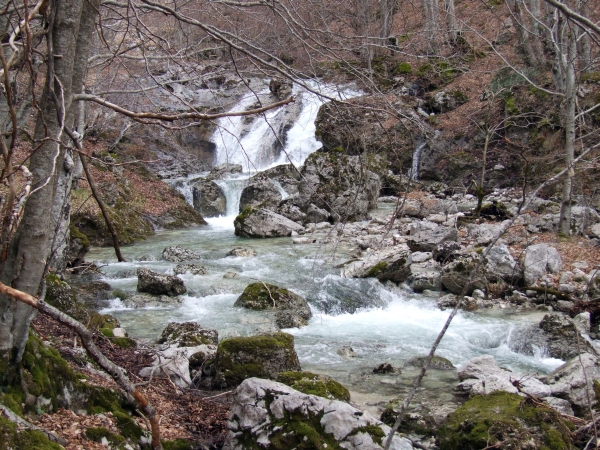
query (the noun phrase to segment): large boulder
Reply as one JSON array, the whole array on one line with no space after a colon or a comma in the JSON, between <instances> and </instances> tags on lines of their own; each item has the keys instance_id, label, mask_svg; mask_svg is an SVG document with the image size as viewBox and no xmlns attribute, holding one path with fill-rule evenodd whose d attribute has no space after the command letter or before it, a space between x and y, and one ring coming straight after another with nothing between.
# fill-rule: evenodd
<instances>
[{"instance_id":1,"label":"large boulder","mask_svg":"<svg viewBox=\"0 0 600 450\"><path fill-rule=\"evenodd\" d=\"M227 175L233 174L242 173L243 170L242 165L238 164L224 163L214 167L209 173L206 178L208 180L214 180L223 179Z\"/></svg>"},{"instance_id":2,"label":"large boulder","mask_svg":"<svg viewBox=\"0 0 600 450\"><path fill-rule=\"evenodd\" d=\"M404 244L386 248L382 250L370 252L364 257L345 265L341 270L341 276L347 278L363 278L374 277L382 281L391 281L398 284L404 282L409 276L411 272L412 255L408 247Z\"/></svg>"},{"instance_id":3,"label":"large boulder","mask_svg":"<svg viewBox=\"0 0 600 450\"><path fill-rule=\"evenodd\" d=\"M465 294L470 295L476 289L484 289L487 283L483 271L483 266L480 262L480 255L476 254L471 254L460 257L444 266L442 270L442 274L441 281L445 288L454 294L460 295L462 292L466 285L467 287Z\"/></svg>"},{"instance_id":4,"label":"large boulder","mask_svg":"<svg viewBox=\"0 0 600 450\"><path fill-rule=\"evenodd\" d=\"M569 429L557 411L544 407L538 407L517 394L499 391L486 395L479 395L472 398L448 416L447 421L438 429L437 440L440 450L499 448L517 450L546 449L572 449Z\"/></svg>"},{"instance_id":5,"label":"large boulder","mask_svg":"<svg viewBox=\"0 0 600 450\"><path fill-rule=\"evenodd\" d=\"M162 259L172 262L182 262L190 260L197 260L201 258L200 254L185 248L178 246L169 246L164 249L162 253Z\"/></svg>"},{"instance_id":6,"label":"large boulder","mask_svg":"<svg viewBox=\"0 0 600 450\"><path fill-rule=\"evenodd\" d=\"M513 374L510 370L499 367L492 355L484 355L472 359L458 370L458 375L461 382L457 388L459 391L468 392L471 396L489 394L496 391L503 391L516 394L522 390L529 394L541 397L547 397L551 395L551 389L545 384L533 377L525 377Z\"/></svg>"},{"instance_id":7,"label":"large boulder","mask_svg":"<svg viewBox=\"0 0 600 450\"><path fill-rule=\"evenodd\" d=\"M274 379L282 372L295 371L301 370L297 355L294 348L294 337L286 333L277 333L270 335L263 335L247 337L238 337L226 339L219 343L215 360L215 382L220 388L236 386L248 378L255 377Z\"/></svg>"},{"instance_id":8,"label":"large boulder","mask_svg":"<svg viewBox=\"0 0 600 450\"><path fill-rule=\"evenodd\" d=\"M139 373L140 377L164 377L168 376L175 385L182 388L189 388L192 384L192 380L190 372L190 361L194 359L194 355L201 354L204 358L208 355L214 356L217 348L216 345L209 344L190 347L180 347L176 345L169 346L165 349L157 350L154 355L151 365L141 369Z\"/></svg>"},{"instance_id":9,"label":"large boulder","mask_svg":"<svg viewBox=\"0 0 600 450\"><path fill-rule=\"evenodd\" d=\"M163 331L158 339L157 343L180 347L195 347L201 345L218 345L218 334L217 330L201 328L201 325L195 322L182 322L184 323L170 322Z\"/></svg>"},{"instance_id":10,"label":"large boulder","mask_svg":"<svg viewBox=\"0 0 600 450\"><path fill-rule=\"evenodd\" d=\"M256 378L250 378L242 383L237 389L231 409L228 425L228 432L223 450L245 450L251 448L268 448L272 450L287 450L295 448L319 449L374 450L382 450L385 438L391 429L380 421L344 402L301 393L284 384ZM395 434L390 447L391 450L413 450L410 441Z\"/></svg>"},{"instance_id":11,"label":"large boulder","mask_svg":"<svg viewBox=\"0 0 600 450\"><path fill-rule=\"evenodd\" d=\"M320 209L327 211L334 222L363 220L367 218L367 212L371 209L376 208L381 185L380 178L375 171L383 167L383 163L376 158L362 158L358 156L349 156L340 151L331 151L329 152L315 152L308 157L301 171L303 180L299 187L298 205L305 211L311 204Z\"/></svg>"},{"instance_id":12,"label":"large boulder","mask_svg":"<svg viewBox=\"0 0 600 450\"><path fill-rule=\"evenodd\" d=\"M487 281L496 282L502 280L514 285L520 280L522 279L522 269L512 256L505 245L498 246L495 246L490 249L486 257L484 270Z\"/></svg>"},{"instance_id":13,"label":"large boulder","mask_svg":"<svg viewBox=\"0 0 600 450\"><path fill-rule=\"evenodd\" d=\"M160 274L145 268L138 268L137 273L138 280L137 289L139 292L143 292L155 295L178 296L186 293L187 289L181 279L175 276L163 274Z\"/></svg>"},{"instance_id":14,"label":"large boulder","mask_svg":"<svg viewBox=\"0 0 600 450\"><path fill-rule=\"evenodd\" d=\"M582 351L593 351L591 345L578 331L573 321L568 317L557 314L547 314L540 322L538 328L533 328L524 334L522 341L525 348L520 350L530 354L535 354L536 348L542 348L546 350L547 354L551 357L564 360L568 360L575 357L579 354L579 348Z\"/></svg>"},{"instance_id":15,"label":"large boulder","mask_svg":"<svg viewBox=\"0 0 600 450\"><path fill-rule=\"evenodd\" d=\"M281 312L285 312L288 314L276 316L276 320L281 327L284 328L291 323L295 323L305 325L312 316L311 310L306 300L302 297L286 289L267 283L257 282L247 286L244 291L238 298L234 304L234 306L255 310L267 310ZM296 320L289 316L296 316Z\"/></svg>"},{"instance_id":16,"label":"large boulder","mask_svg":"<svg viewBox=\"0 0 600 450\"><path fill-rule=\"evenodd\" d=\"M440 276L441 278L441 265L436 261L432 259L424 262L411 264L410 269L411 274L407 281L408 283L415 292L422 292L425 290L433 290L433 291L441 289Z\"/></svg>"},{"instance_id":17,"label":"large boulder","mask_svg":"<svg viewBox=\"0 0 600 450\"><path fill-rule=\"evenodd\" d=\"M208 179L202 179L192 185L193 205L195 210L205 217L214 217L226 214L227 208L227 203L225 194L219 185L213 181Z\"/></svg>"},{"instance_id":18,"label":"large boulder","mask_svg":"<svg viewBox=\"0 0 600 450\"><path fill-rule=\"evenodd\" d=\"M598 395L600 386L598 380L600 380L600 362L598 356L588 353L583 353L572 359L545 377L544 380L550 387L553 396L559 397L568 400L573 406L576 412L588 414L589 409L588 398L593 408L599 401Z\"/></svg>"},{"instance_id":19,"label":"large boulder","mask_svg":"<svg viewBox=\"0 0 600 450\"><path fill-rule=\"evenodd\" d=\"M234 220L235 235L243 237L264 238L289 236L294 232L304 231L304 227L293 221L272 211L263 208L255 209L247 207Z\"/></svg>"},{"instance_id":20,"label":"large boulder","mask_svg":"<svg viewBox=\"0 0 600 450\"><path fill-rule=\"evenodd\" d=\"M269 178L262 173L259 173L250 179L241 194L239 208L239 212L241 212L248 207L254 208L259 207L274 210L276 209L282 199L282 194Z\"/></svg>"},{"instance_id":21,"label":"large boulder","mask_svg":"<svg viewBox=\"0 0 600 450\"><path fill-rule=\"evenodd\" d=\"M558 273L562 267L562 260L559 253L556 249L545 244L538 244L527 247L524 260L524 277L526 285L533 285L544 276L549 273Z\"/></svg>"},{"instance_id":22,"label":"large boulder","mask_svg":"<svg viewBox=\"0 0 600 450\"><path fill-rule=\"evenodd\" d=\"M441 244L447 242L458 242L458 233L457 228L440 226L430 222L414 222L410 228L410 235L407 240L407 243L411 250L415 252L432 252Z\"/></svg>"},{"instance_id":23,"label":"large boulder","mask_svg":"<svg viewBox=\"0 0 600 450\"><path fill-rule=\"evenodd\" d=\"M412 158L412 152L406 150L412 148L416 139L422 134L425 128L429 135L430 127L425 122L421 123L411 120L401 120L402 113L395 118L385 113L390 101L383 96L363 96L346 100L343 104L328 102L321 106L315 121L316 130L315 137L322 142L325 150L330 151L341 149L349 155L381 155L388 161L389 167L394 173L405 173L410 166ZM402 103L401 97L395 97L394 110L403 112L408 117L415 117L414 109Z\"/></svg>"}]
</instances>

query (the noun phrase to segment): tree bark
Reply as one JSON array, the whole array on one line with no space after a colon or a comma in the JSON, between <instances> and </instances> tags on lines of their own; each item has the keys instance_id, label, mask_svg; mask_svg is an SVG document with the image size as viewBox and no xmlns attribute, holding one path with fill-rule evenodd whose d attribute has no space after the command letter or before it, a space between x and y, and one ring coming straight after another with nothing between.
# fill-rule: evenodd
<instances>
[{"instance_id":1,"label":"tree bark","mask_svg":"<svg viewBox=\"0 0 600 450\"><path fill-rule=\"evenodd\" d=\"M438 0L423 0L423 7L425 24L424 29L425 37L428 43L428 50L431 54L435 54L438 52L440 43L439 40L439 22L440 24Z\"/></svg>"},{"instance_id":2,"label":"tree bark","mask_svg":"<svg viewBox=\"0 0 600 450\"><path fill-rule=\"evenodd\" d=\"M562 58L565 75L565 103L563 115L565 135L565 165L569 168L563 184L562 200L559 223L559 233L566 235L570 234L571 218L571 208L572 186L575 170L572 166L574 158L575 138L575 127L576 93L577 93L575 67L575 59L577 55L577 40L574 32L572 30L564 34L566 41L562 47L566 50L566 54L562 54Z\"/></svg>"},{"instance_id":3,"label":"tree bark","mask_svg":"<svg viewBox=\"0 0 600 450\"><path fill-rule=\"evenodd\" d=\"M87 1L71 0L57 0L49 7L48 50L48 70L43 94L39 99L40 106L34 136L37 149L30 158L30 167L34 182L32 192L26 203L22 220L9 248L7 257L0 269L0 281L32 295L38 295L45 275L54 262L53 246L64 215L69 191L72 165L65 164L66 149L60 144L63 133L63 121L71 105L74 71L78 58L87 62L88 54L78 53L78 41L85 37L78 34L84 13L95 19L96 11ZM32 307L2 295L0 299L0 363L15 367L20 361L28 335L29 324L33 316ZM90 34L85 39L92 39Z\"/></svg>"}]
</instances>

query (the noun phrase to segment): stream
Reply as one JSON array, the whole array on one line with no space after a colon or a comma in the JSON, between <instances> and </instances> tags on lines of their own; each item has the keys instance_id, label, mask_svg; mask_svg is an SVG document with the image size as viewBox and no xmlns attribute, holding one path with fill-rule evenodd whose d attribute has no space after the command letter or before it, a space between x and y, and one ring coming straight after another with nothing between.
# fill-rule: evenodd
<instances>
[{"instance_id":1,"label":"stream","mask_svg":"<svg viewBox=\"0 0 600 450\"><path fill-rule=\"evenodd\" d=\"M129 309L116 297L102 312L115 315L132 338L154 342L168 322L196 321L204 327L218 330L220 339L261 333L268 324L262 313L233 307L234 302L248 284L259 280L288 288L306 298L313 309L313 317L305 328L284 330L295 336L295 346L303 370L328 375L350 388L353 402L368 410L406 393L419 369L405 364L412 358L426 355L450 312L437 309L434 298L414 293L396 286L384 285L374 279L346 279L340 277L337 265L349 259L351 249L341 243L294 245L290 238L246 239L235 236L233 224L245 180L259 167L264 168L283 162L286 152L271 154L271 161L265 161L264 136L252 136L253 132L265 133L264 117L250 124L234 121L227 135L238 136L242 133L236 127L245 126L244 150L247 160L233 158L234 162L245 163L245 172L219 182L228 199L228 214L224 217L207 218L208 225L190 229L158 232L144 241L123 249L128 262L117 263L112 248L93 248L85 259L96 262L112 288L134 294L137 285L136 268L146 267L154 271L173 274L175 264L160 259L164 247L178 245L203 255L199 263L208 269L205 275L180 274L189 292L169 307ZM495 310L490 312L459 312L436 352L458 366L479 355L492 354L499 364L519 374L548 373L563 362L546 357L542 348L534 357L511 351L511 344L518 340L522 329L540 321L544 313L517 314ZM314 139L315 98L312 94L302 100L295 123L287 129L285 149L289 149L288 158L299 164L320 145ZM430 397L450 400L457 378L455 371L432 370L424 380L423 391ZM239 140L220 141L216 138L219 162L231 161ZM374 375L371 370L383 362L401 369L400 374ZM244 247L256 250L256 257L226 257L227 252L236 247ZM381 203L372 216L384 217L391 212L391 205ZM357 357L347 358L337 352L344 346L351 346ZM189 197L190 190L184 178L173 184ZM266 120L276 121L279 110L267 115ZM228 269L238 273L234 278L223 278ZM262 147L253 153L252 145ZM249 106L246 98L239 104ZM223 121L217 133L222 134Z\"/></svg>"}]
</instances>

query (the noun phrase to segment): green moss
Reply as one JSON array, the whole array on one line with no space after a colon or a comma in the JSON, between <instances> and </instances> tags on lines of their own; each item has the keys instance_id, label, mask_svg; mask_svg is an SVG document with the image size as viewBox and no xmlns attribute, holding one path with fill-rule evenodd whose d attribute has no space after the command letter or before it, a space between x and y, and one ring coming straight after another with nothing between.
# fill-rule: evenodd
<instances>
[{"instance_id":1,"label":"green moss","mask_svg":"<svg viewBox=\"0 0 600 450\"><path fill-rule=\"evenodd\" d=\"M284 418L277 420L272 418L275 431L269 436L270 444L269 449L274 450L287 450L291 449L306 450L340 450L340 446L332 434L326 433L320 422L323 414L313 415L305 415L298 413L290 413L286 412ZM248 431L244 431L240 440L243 448L249 450L256 450L264 448L258 445L254 436Z\"/></svg>"},{"instance_id":2,"label":"green moss","mask_svg":"<svg viewBox=\"0 0 600 450\"><path fill-rule=\"evenodd\" d=\"M269 378L268 369L259 361L270 360L276 353L281 359L286 357L287 361L279 361L278 364L290 368L297 368L299 365L294 347L294 339L292 335L280 332L270 335L266 335L225 339L219 343L215 359L216 368L221 377L221 383L225 386L234 386L239 384L244 380L251 377Z\"/></svg>"},{"instance_id":3,"label":"green moss","mask_svg":"<svg viewBox=\"0 0 600 450\"><path fill-rule=\"evenodd\" d=\"M545 447L554 450L566 450L571 448L569 429L556 411L546 408L536 408L518 395L504 392L495 392L486 396L475 396L464 404L453 413L449 415L448 419L440 428L437 435L439 445L441 450L452 450L456 449L475 450L502 443L503 448L511 448L511 442L520 442L531 441L532 445L540 449Z\"/></svg>"},{"instance_id":4,"label":"green moss","mask_svg":"<svg viewBox=\"0 0 600 450\"><path fill-rule=\"evenodd\" d=\"M143 436L143 430L137 424L127 413L119 411L112 411L115 418L117 427L123 436L130 439L134 442L138 442L139 438Z\"/></svg>"},{"instance_id":5,"label":"green moss","mask_svg":"<svg viewBox=\"0 0 600 450\"><path fill-rule=\"evenodd\" d=\"M412 67L410 63L406 62L402 62L397 66L396 67L393 72L393 75L397 76L407 74L412 74Z\"/></svg>"},{"instance_id":6,"label":"green moss","mask_svg":"<svg viewBox=\"0 0 600 450\"><path fill-rule=\"evenodd\" d=\"M595 83L600 83L600 72L590 72L586 73L581 76L581 80L582 82Z\"/></svg>"},{"instance_id":7,"label":"green moss","mask_svg":"<svg viewBox=\"0 0 600 450\"><path fill-rule=\"evenodd\" d=\"M422 64L424 65L420 65L417 69L417 75L421 77L426 75L433 70L433 66L430 64Z\"/></svg>"},{"instance_id":8,"label":"green moss","mask_svg":"<svg viewBox=\"0 0 600 450\"><path fill-rule=\"evenodd\" d=\"M249 207L244 208L240 214L235 218L234 223L238 223L243 226L245 220L255 211L252 207L248 206Z\"/></svg>"},{"instance_id":9,"label":"green moss","mask_svg":"<svg viewBox=\"0 0 600 450\"><path fill-rule=\"evenodd\" d=\"M115 338L111 341L121 348L126 349L131 348L135 348L138 346L137 345L136 341L130 338L126 337L118 337L120 338Z\"/></svg>"},{"instance_id":10,"label":"green moss","mask_svg":"<svg viewBox=\"0 0 600 450\"><path fill-rule=\"evenodd\" d=\"M125 438L112 432L106 428L102 427L91 427L86 429L85 433L87 438L95 442L101 442L103 438L107 438L108 442L114 445L118 445L124 442Z\"/></svg>"},{"instance_id":11,"label":"green moss","mask_svg":"<svg viewBox=\"0 0 600 450\"><path fill-rule=\"evenodd\" d=\"M71 223L69 228L70 232L70 240L73 241L77 239L80 241L85 251L89 250L90 246L90 242L87 236L83 233L72 223Z\"/></svg>"},{"instance_id":12,"label":"green moss","mask_svg":"<svg viewBox=\"0 0 600 450\"><path fill-rule=\"evenodd\" d=\"M16 449L39 450L61 450L63 447L49 440L46 435L38 431L29 430L19 431L16 425L3 417L0 417L0 447L4 449Z\"/></svg>"},{"instance_id":13,"label":"green moss","mask_svg":"<svg viewBox=\"0 0 600 450\"><path fill-rule=\"evenodd\" d=\"M63 391L66 386L71 386L77 381L77 377L74 371L72 371L68 364L55 349L45 346L40 339L30 333L22 360L22 378L21 383L30 394L37 397L42 396L51 400L52 407L56 409L59 405L58 398L63 395Z\"/></svg>"},{"instance_id":14,"label":"green moss","mask_svg":"<svg viewBox=\"0 0 600 450\"><path fill-rule=\"evenodd\" d=\"M372 438L374 442L380 445L382 444L383 440L386 436L385 432L377 425L369 425L356 428L349 434L351 435L355 435L360 433L364 433L369 434Z\"/></svg>"},{"instance_id":15,"label":"green moss","mask_svg":"<svg viewBox=\"0 0 600 450\"><path fill-rule=\"evenodd\" d=\"M507 114L511 116L518 115L520 112L515 103L515 99L513 96L509 96L505 98L505 109Z\"/></svg>"},{"instance_id":16,"label":"green moss","mask_svg":"<svg viewBox=\"0 0 600 450\"><path fill-rule=\"evenodd\" d=\"M90 317L88 324L88 328L93 329L107 329L112 331L115 328L120 327L120 322L116 317L109 315L104 315L97 313L93 313ZM111 334L109 337L112 337L112 332Z\"/></svg>"},{"instance_id":17,"label":"green moss","mask_svg":"<svg viewBox=\"0 0 600 450\"><path fill-rule=\"evenodd\" d=\"M283 372L278 375L276 380L306 394L348 402L350 401L350 393L344 386L328 377L308 372Z\"/></svg>"},{"instance_id":18,"label":"green moss","mask_svg":"<svg viewBox=\"0 0 600 450\"><path fill-rule=\"evenodd\" d=\"M388 264L387 262L380 262L376 264L365 274L365 277L376 277L379 273L383 271L387 268Z\"/></svg>"},{"instance_id":19,"label":"green moss","mask_svg":"<svg viewBox=\"0 0 600 450\"><path fill-rule=\"evenodd\" d=\"M183 439L175 439L177 440L167 441L162 441L163 450L192 450L192 446L187 440Z\"/></svg>"},{"instance_id":20,"label":"green moss","mask_svg":"<svg viewBox=\"0 0 600 450\"><path fill-rule=\"evenodd\" d=\"M300 297L286 289L267 283L257 282L247 286L244 291L234 304L234 306L239 306L255 310L263 310L278 307L284 307L288 306L290 302L295 303L295 301L303 301Z\"/></svg>"}]
</instances>

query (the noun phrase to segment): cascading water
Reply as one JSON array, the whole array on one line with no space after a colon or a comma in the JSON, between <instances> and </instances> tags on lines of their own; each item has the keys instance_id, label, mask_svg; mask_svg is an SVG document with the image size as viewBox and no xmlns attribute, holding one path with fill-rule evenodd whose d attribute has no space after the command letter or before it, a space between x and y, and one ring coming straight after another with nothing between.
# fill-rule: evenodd
<instances>
[{"instance_id":1,"label":"cascading water","mask_svg":"<svg viewBox=\"0 0 600 450\"><path fill-rule=\"evenodd\" d=\"M165 246L179 245L202 254L199 263L206 267L207 275L181 275L189 291L182 301L160 308L129 309L117 298L105 312L115 314L132 337L154 340L169 321L197 321L204 327L218 329L220 337L256 334L266 325L263 313L234 307L234 302L248 284L260 280L289 288L308 299L314 315L307 327L287 331L295 335L295 344L303 370L329 374L350 388L355 402L365 405L388 401L406 391L417 369L404 368L401 374L384 379L372 377L372 368L386 361L399 368L412 357L425 355L449 314L436 308L434 299L384 286L374 279L341 279L336 265L349 258L353 249L336 244L293 245L290 239L242 240L231 233L232 217L238 213L240 192L255 169L292 161L299 165L320 145L314 138L314 121L320 100L313 94L302 94L296 119L285 135L285 146L265 159L264 148L277 142L272 130L279 129L285 115L283 109L267 112L266 117L248 120L241 117L227 118L220 122L217 161L241 163L245 172L217 181L227 197L227 217L208 219L209 226L193 229L162 232L126 249L129 262L117 263L110 248L92 249L88 258L102 264L106 282L132 296L136 292L137 280L134 269L141 266L163 273L173 273L174 264L160 259ZM461 312L457 315L436 352L458 366L475 356L491 353L501 365L520 373L549 372L562 362L544 357L543 349L534 356L515 352L511 343L522 329L541 319L539 315L518 316L486 315ZM434 371L425 380L425 389L439 396L451 395L457 376ZM225 257L228 251L241 245L256 250L255 258ZM339 348L351 346L358 357L349 359L337 353ZM413 173L417 178L422 143L415 151ZM185 185L191 178L170 181L188 197ZM234 109L252 106L255 99L247 96ZM224 278L224 272L234 269L238 276ZM225 133L225 120L231 128ZM372 215L383 214L381 208Z\"/></svg>"},{"instance_id":2,"label":"cascading water","mask_svg":"<svg viewBox=\"0 0 600 450\"><path fill-rule=\"evenodd\" d=\"M243 116L225 117L218 120L216 129L211 139L216 145L216 165L227 163L242 165L243 175L229 175L220 180L215 180L225 195L227 203L226 217L233 219L239 212L240 195L247 181L252 174L282 164L302 165L309 155L320 148L322 144L315 139L315 121L319 108L327 100L311 91L295 87L293 92L297 99L294 103L274 109L253 117ZM361 94L355 90L319 84L312 82L310 88L324 95L341 99L346 99ZM231 108L232 111L243 111L254 106L259 100L264 103L270 100L268 88L258 93L248 93ZM185 186L185 179L171 180L171 185L183 193L187 201L192 204L191 186ZM273 182L284 198L290 197L279 183ZM222 224L226 224L223 218L217 220Z\"/></svg>"},{"instance_id":3,"label":"cascading water","mask_svg":"<svg viewBox=\"0 0 600 450\"><path fill-rule=\"evenodd\" d=\"M418 180L421 155L423 150L427 144L426 141L416 147L413 153L412 167L410 175L413 182Z\"/></svg>"}]
</instances>

